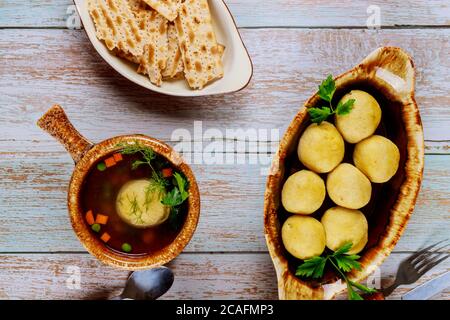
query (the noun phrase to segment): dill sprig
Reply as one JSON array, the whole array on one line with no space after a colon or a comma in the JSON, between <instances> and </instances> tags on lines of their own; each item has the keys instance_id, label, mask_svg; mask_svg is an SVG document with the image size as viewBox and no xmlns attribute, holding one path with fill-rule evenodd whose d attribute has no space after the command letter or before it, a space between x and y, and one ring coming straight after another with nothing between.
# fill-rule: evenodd
<instances>
[{"instance_id":1,"label":"dill sprig","mask_svg":"<svg viewBox=\"0 0 450 320\"><path fill-rule=\"evenodd\" d=\"M152 172L152 178L156 184L155 190L165 190L165 188L168 184L166 180L161 175L154 167L152 162L156 159L156 154L152 148L143 145L139 143L136 139L133 143L121 143L117 145L121 148L120 152L124 155L140 154L142 156L142 160L137 160L133 161L132 166L132 170L135 170L142 165L147 165L151 168Z\"/></svg>"}]
</instances>

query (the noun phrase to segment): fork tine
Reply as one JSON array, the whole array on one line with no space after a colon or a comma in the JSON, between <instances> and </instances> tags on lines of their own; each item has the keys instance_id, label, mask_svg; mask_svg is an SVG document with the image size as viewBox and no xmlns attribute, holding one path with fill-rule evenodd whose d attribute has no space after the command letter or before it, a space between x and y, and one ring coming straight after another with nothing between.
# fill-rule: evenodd
<instances>
[{"instance_id":1,"label":"fork tine","mask_svg":"<svg viewBox=\"0 0 450 320\"><path fill-rule=\"evenodd\" d=\"M448 239L444 239L427 247L420 250L412 255L407 259L409 262L413 262L417 258L431 249L447 240Z\"/></svg>"},{"instance_id":2,"label":"fork tine","mask_svg":"<svg viewBox=\"0 0 450 320\"><path fill-rule=\"evenodd\" d=\"M430 258L430 256L438 254L436 255L440 256L442 254L440 253L445 253L446 250L444 250L448 247L447 243L446 245L440 247L432 251L429 251L425 253L421 256L419 257L413 262L412 263L416 269L420 269L425 265L429 263L433 258Z\"/></svg>"},{"instance_id":3,"label":"fork tine","mask_svg":"<svg viewBox=\"0 0 450 320\"><path fill-rule=\"evenodd\" d=\"M431 261L424 266L419 272L420 277L424 275L427 272L440 263L446 260L450 255L450 254L446 254L446 255L439 259L437 259L443 255L445 253L441 253Z\"/></svg>"}]
</instances>

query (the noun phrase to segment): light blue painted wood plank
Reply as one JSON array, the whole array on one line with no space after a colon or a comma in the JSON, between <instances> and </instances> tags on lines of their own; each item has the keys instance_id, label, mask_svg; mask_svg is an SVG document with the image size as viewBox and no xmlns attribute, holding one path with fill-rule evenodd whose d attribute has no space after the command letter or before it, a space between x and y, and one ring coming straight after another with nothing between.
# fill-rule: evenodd
<instances>
[{"instance_id":1,"label":"light blue painted wood plank","mask_svg":"<svg viewBox=\"0 0 450 320\"><path fill-rule=\"evenodd\" d=\"M346 0L342 1L314 0L304 0L300 1L284 0L227 0L226 2L234 16L239 27L277 27L281 26L288 27L366 27L368 17L379 8L381 25L389 27L403 25L444 26L450 23L450 6L447 0L431 0L427 1L415 0L408 1L406 5L403 0L380 0L375 3L369 0L357 1ZM73 2L69 0L47 0L43 1L35 0L28 1L24 0L5 0L0 3L0 27L66 27L66 18L71 15ZM378 8L370 7L377 4Z\"/></svg>"},{"instance_id":2,"label":"light blue painted wood plank","mask_svg":"<svg viewBox=\"0 0 450 320\"><path fill-rule=\"evenodd\" d=\"M403 47L414 59L417 70L416 97L421 113L426 139L436 141L450 140L450 84L447 79L450 69L450 29L398 30L383 30L376 32L361 30L305 30L291 29L251 30L245 29L242 34L254 63L254 76L249 86L240 93L196 99L173 98L152 93L124 79L99 58L83 31L53 30L0 30L0 54L3 62L0 66L0 122L2 130L1 139L36 140L48 139L33 124L54 102L63 105L76 126L90 139L97 142L113 135L135 132L145 133L169 141L173 131L178 128L193 130L194 121L203 120L203 128L248 128L250 124L258 128L279 128L282 134L303 103L317 88L322 79L329 73L338 74L350 69L374 49L383 45L393 45Z\"/></svg>"},{"instance_id":3,"label":"light blue painted wood plank","mask_svg":"<svg viewBox=\"0 0 450 320\"><path fill-rule=\"evenodd\" d=\"M0 252L17 252L78 251L82 249L71 229L66 208L66 190L73 167L72 162L68 155L62 152L47 152L0 153ZM202 196L202 213L199 226L193 239L187 248L188 252L231 251L266 251L263 233L263 202L265 186L265 177L260 174L260 167L256 165L236 165L192 165L197 178ZM450 226L449 213L450 186L449 171L449 156L427 156L423 185L416 208L407 228L396 249L402 251L411 251L427 242L439 240L446 236Z\"/></svg>"},{"instance_id":4,"label":"light blue painted wood plank","mask_svg":"<svg viewBox=\"0 0 450 320\"><path fill-rule=\"evenodd\" d=\"M3 285L0 289L0 299L104 299L114 297L121 293L129 272L105 266L87 254L17 254L13 255L0 255L0 281ZM235 254L226 253L224 254L182 254L169 265L176 275L174 285L162 299L277 299L277 286L275 272L268 253L252 254L247 253ZM394 253L388 257L378 273L371 278L372 282L363 281L364 284L386 287L391 284L401 261L409 256L408 254ZM399 287L387 299L397 299L413 288L444 273L449 268L450 260L434 268L414 284ZM75 267L79 267L80 289L67 287L67 281L74 273ZM450 300L450 293L448 289L432 299ZM338 298L346 299L345 291Z\"/></svg>"}]
</instances>

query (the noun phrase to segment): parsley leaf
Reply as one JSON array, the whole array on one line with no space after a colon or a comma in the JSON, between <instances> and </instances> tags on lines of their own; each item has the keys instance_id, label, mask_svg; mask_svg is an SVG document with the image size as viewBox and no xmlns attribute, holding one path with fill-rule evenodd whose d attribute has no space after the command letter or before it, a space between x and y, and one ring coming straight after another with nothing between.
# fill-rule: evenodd
<instances>
[{"instance_id":1,"label":"parsley leaf","mask_svg":"<svg viewBox=\"0 0 450 320\"><path fill-rule=\"evenodd\" d=\"M308 112L311 118L311 121L314 123L318 123L320 124L321 122L326 120L332 113L331 109L328 107L322 107L320 108L308 108Z\"/></svg>"},{"instance_id":2,"label":"parsley leaf","mask_svg":"<svg viewBox=\"0 0 450 320\"><path fill-rule=\"evenodd\" d=\"M335 82L331 74L319 85L318 95L321 99L328 102L329 106L316 107L308 108L308 112L310 116L313 123L317 123L319 124L324 121L330 116L334 114L341 115L346 115L350 113L353 107L355 99L350 99L343 103L339 102L335 110L333 107L332 101L336 88Z\"/></svg>"},{"instance_id":3,"label":"parsley leaf","mask_svg":"<svg viewBox=\"0 0 450 320\"><path fill-rule=\"evenodd\" d=\"M320 84L319 89L319 96L324 100L330 103L332 99L336 89L335 83L331 74Z\"/></svg>"},{"instance_id":4,"label":"parsley leaf","mask_svg":"<svg viewBox=\"0 0 450 320\"><path fill-rule=\"evenodd\" d=\"M177 183L177 185L181 195L182 201L184 201L189 197L189 193L186 190L187 184L187 180L181 176L178 172L174 172L174 177Z\"/></svg>"},{"instance_id":5,"label":"parsley leaf","mask_svg":"<svg viewBox=\"0 0 450 320\"><path fill-rule=\"evenodd\" d=\"M328 258L317 256L310 259L306 260L303 264L298 267L295 274L298 276L303 276L316 278L320 278L323 274L324 269L327 259Z\"/></svg>"},{"instance_id":6,"label":"parsley leaf","mask_svg":"<svg viewBox=\"0 0 450 320\"><path fill-rule=\"evenodd\" d=\"M333 256L336 256L341 255L346 253L350 250L353 245L351 242L348 242L343 245L337 250L333 253Z\"/></svg>"},{"instance_id":7,"label":"parsley leaf","mask_svg":"<svg viewBox=\"0 0 450 320\"><path fill-rule=\"evenodd\" d=\"M339 102L336 108L336 112L334 112L338 115L345 115L349 114L353 107L355 100L356 99L350 99L345 102L346 103Z\"/></svg>"},{"instance_id":8,"label":"parsley leaf","mask_svg":"<svg viewBox=\"0 0 450 320\"><path fill-rule=\"evenodd\" d=\"M176 187L174 187L171 191L166 194L161 201L161 203L167 206L171 206L172 207L180 205L183 202L182 199L179 189Z\"/></svg>"},{"instance_id":9,"label":"parsley leaf","mask_svg":"<svg viewBox=\"0 0 450 320\"><path fill-rule=\"evenodd\" d=\"M161 203L167 206L171 206L172 207L181 205L189 196L189 194L186 190L187 186L187 182L185 178L178 173L174 173L174 177L176 182L176 186L169 192L165 195L161 201Z\"/></svg>"},{"instance_id":10,"label":"parsley leaf","mask_svg":"<svg viewBox=\"0 0 450 320\"><path fill-rule=\"evenodd\" d=\"M314 278L319 278L323 276L324 270L327 262L329 261L334 268L345 282L348 290L348 296L350 300L363 300L362 296L353 288L355 288L365 293L372 294L376 292L377 290L365 286L349 280L345 274L353 270L353 269L360 270L361 266L357 260L361 257L355 254L349 255L348 253L353 245L350 241L343 245L333 253L325 256L316 256L310 259L305 260L304 263L297 267L295 275Z\"/></svg>"},{"instance_id":11,"label":"parsley leaf","mask_svg":"<svg viewBox=\"0 0 450 320\"><path fill-rule=\"evenodd\" d=\"M335 256L333 257L335 260L339 268L345 272L349 272L353 269L361 270L361 266L359 262L355 261L361 257L357 255L341 255L339 256Z\"/></svg>"},{"instance_id":12,"label":"parsley leaf","mask_svg":"<svg viewBox=\"0 0 450 320\"><path fill-rule=\"evenodd\" d=\"M361 270L361 266L360 263L356 261L361 257L357 255L347 255L348 251L352 248L352 244L353 243L350 242L346 243L336 251L333 253L332 257L335 261L336 262L338 267L345 272L349 272L353 269Z\"/></svg>"},{"instance_id":13,"label":"parsley leaf","mask_svg":"<svg viewBox=\"0 0 450 320\"><path fill-rule=\"evenodd\" d=\"M351 285L350 286L348 282L347 283L348 296L350 300L364 300L362 296L355 291Z\"/></svg>"},{"instance_id":14,"label":"parsley leaf","mask_svg":"<svg viewBox=\"0 0 450 320\"><path fill-rule=\"evenodd\" d=\"M161 201L161 203L165 205L170 207L169 223L171 224L173 228L177 229L181 222L178 218L180 211L180 206L189 196L189 192L187 191L188 187L188 183L186 179L180 174L177 171L174 175L174 183L173 181L174 186L172 190L165 195Z\"/></svg>"}]
</instances>

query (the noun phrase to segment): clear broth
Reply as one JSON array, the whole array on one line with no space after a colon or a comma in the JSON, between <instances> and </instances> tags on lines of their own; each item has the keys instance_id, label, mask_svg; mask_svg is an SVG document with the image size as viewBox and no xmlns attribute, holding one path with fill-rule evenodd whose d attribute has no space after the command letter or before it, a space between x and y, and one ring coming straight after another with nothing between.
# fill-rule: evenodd
<instances>
[{"instance_id":1,"label":"clear broth","mask_svg":"<svg viewBox=\"0 0 450 320\"><path fill-rule=\"evenodd\" d=\"M101 159L92 167L85 180L82 189L80 202L83 210L83 216L88 210L92 210L94 216L99 213L109 216L108 221L106 225L101 225L101 230L98 234L88 226L92 234L99 239L103 232L107 232L111 237L109 241L105 244L108 248L114 251L129 255L143 255L153 253L161 250L170 244L177 237L185 218L187 209L185 204L182 206L175 225L168 220L158 226L146 228L136 228L124 222L116 212L116 199L119 191L124 184L132 180L147 178L151 177L151 170L147 165L143 165L132 171L132 162L142 158L136 155L123 155L123 160L118 162L113 166L103 171L97 170L97 164L112 156L108 155ZM155 163L164 163L164 167L170 167L175 171L176 169L167 161L159 156ZM121 246L125 243L131 244L132 250L130 253L124 253Z\"/></svg>"}]
</instances>

